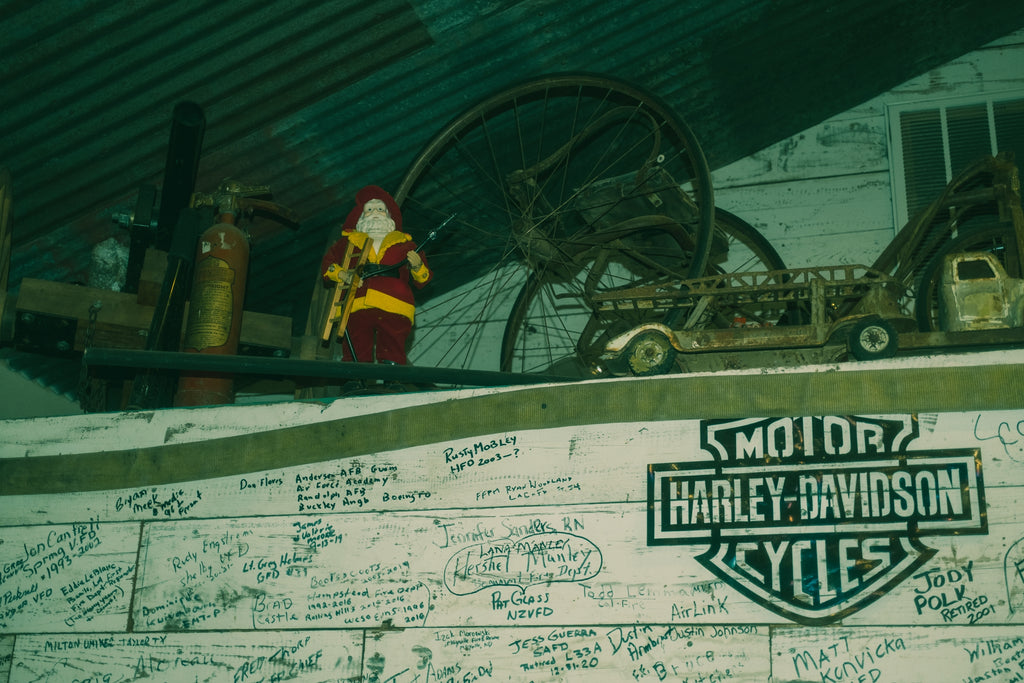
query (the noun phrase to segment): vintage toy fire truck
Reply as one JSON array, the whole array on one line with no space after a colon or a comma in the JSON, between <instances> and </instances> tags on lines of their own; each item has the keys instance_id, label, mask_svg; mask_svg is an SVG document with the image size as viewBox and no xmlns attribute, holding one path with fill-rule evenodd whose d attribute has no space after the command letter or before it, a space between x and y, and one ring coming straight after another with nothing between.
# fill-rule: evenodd
<instances>
[{"instance_id":1,"label":"vintage toy fire truck","mask_svg":"<svg viewBox=\"0 0 1024 683\"><path fill-rule=\"evenodd\" d=\"M593 370L594 374L654 375L677 370L700 371L829 362L846 358L869 360L891 357L899 351L1024 344L1024 280L1009 277L997 258L985 251L947 255L940 297L944 323L941 331L919 331L916 319L908 313L906 290L886 273L861 265L728 274L656 286L621 290L598 297L602 311L619 311L633 307L682 310L675 326L652 322L640 325L611 339ZM739 312L752 309L775 311L779 324L760 322L752 326L737 316L736 326L704 327L697 320L713 310Z\"/></svg>"}]
</instances>

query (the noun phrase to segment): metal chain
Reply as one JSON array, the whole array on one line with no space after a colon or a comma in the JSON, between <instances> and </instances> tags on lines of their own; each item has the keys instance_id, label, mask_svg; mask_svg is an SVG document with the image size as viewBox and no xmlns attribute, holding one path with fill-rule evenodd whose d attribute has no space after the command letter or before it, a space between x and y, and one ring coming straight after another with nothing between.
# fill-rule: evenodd
<instances>
[{"instance_id":1,"label":"metal chain","mask_svg":"<svg viewBox=\"0 0 1024 683\"><path fill-rule=\"evenodd\" d=\"M90 380L87 366L83 359L80 371L78 390L79 404L85 412L95 412L102 409L101 403L105 405L105 385L101 383ZM93 344L99 312L102 308L102 301L96 300L91 305L88 312L88 323L83 341L83 351L87 351Z\"/></svg>"}]
</instances>

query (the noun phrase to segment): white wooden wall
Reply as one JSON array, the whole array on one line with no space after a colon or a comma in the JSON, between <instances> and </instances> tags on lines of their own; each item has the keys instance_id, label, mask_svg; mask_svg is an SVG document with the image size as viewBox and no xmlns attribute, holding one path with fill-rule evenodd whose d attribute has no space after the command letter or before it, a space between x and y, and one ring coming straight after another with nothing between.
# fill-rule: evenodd
<instances>
[{"instance_id":1,"label":"white wooden wall","mask_svg":"<svg viewBox=\"0 0 1024 683\"><path fill-rule=\"evenodd\" d=\"M732 211L760 230L778 250L789 267L810 267L823 265L873 262L902 226L895 222L889 150L892 143L887 125L887 107L906 103L1016 91L1018 98L1024 90L1024 31L1020 31L913 79L884 94L713 173L716 205Z\"/></svg>"},{"instance_id":2,"label":"white wooden wall","mask_svg":"<svg viewBox=\"0 0 1024 683\"><path fill-rule=\"evenodd\" d=\"M317 462L194 480L87 491L0 496L0 681L747 681L1024 681L1024 396L1003 396L1009 410L816 417L826 437L815 454L799 452L801 440L774 439L781 460L733 461L754 474L826 473L856 467L892 472L919 464L934 468L954 458L968 463L961 481L935 499L969 501L961 514L917 522L918 530L863 518L849 558L865 561L855 546L891 536L921 559L904 569L895 565L874 585L856 568L823 557L822 593L805 581L806 594L823 596L864 580L834 610L814 611L819 598L778 602L732 572L713 569L711 534L684 545L653 544L648 489L657 466L675 464L668 474L712 472L718 447L731 442L701 419L661 417L519 429L516 422L580 393L570 386L443 393L437 407L460 437L341 459L324 452ZM337 434L340 453L359 415L376 414L392 428L424 404L421 396L341 399L333 403L245 406L1 422L0 468L57 454L90 454L99 463L111 450L158 449L170 478L187 445L204 442L212 458L241 440L285 454L322 443L311 434ZM882 361L867 365L872 383L892 382L914 369L945 368L971 376L1024 378L1024 351ZM587 393L654 387L680 399L668 412L701 414L686 402L702 383L765 377L750 372L587 383ZM850 523L839 520L768 536L782 567L795 553L814 553ZM479 400L500 400L508 429L488 433L457 422ZM859 376L862 371L824 366L778 372L779 385L808 386L809 379ZM748 436L790 427L813 415L742 427ZM843 491L833 490L814 504L846 505ZM884 438L871 426L885 419L901 426Z\"/></svg>"}]
</instances>

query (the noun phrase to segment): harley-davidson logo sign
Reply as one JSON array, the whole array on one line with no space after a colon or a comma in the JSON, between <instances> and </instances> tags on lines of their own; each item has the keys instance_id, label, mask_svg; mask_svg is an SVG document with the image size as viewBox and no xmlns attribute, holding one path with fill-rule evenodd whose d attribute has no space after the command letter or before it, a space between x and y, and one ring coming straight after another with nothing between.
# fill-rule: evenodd
<instances>
[{"instance_id":1,"label":"harley-davidson logo sign","mask_svg":"<svg viewBox=\"0 0 1024 683\"><path fill-rule=\"evenodd\" d=\"M979 450L907 451L919 434L916 416L892 419L853 417L812 417L702 421L700 446L711 459L648 465L648 545L681 544L710 546L698 559L706 568L758 603L794 621L808 625L833 622L869 604L916 571L936 552L922 543L924 536L947 534L987 533Z\"/></svg>"}]
</instances>

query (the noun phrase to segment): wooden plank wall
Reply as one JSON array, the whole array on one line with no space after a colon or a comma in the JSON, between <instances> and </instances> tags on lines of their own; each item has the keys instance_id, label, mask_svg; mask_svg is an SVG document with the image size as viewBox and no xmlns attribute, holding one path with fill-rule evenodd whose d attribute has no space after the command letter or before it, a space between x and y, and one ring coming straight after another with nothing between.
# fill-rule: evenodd
<instances>
[{"instance_id":1,"label":"wooden plank wall","mask_svg":"<svg viewBox=\"0 0 1024 683\"><path fill-rule=\"evenodd\" d=\"M1024 93L1024 30L913 79L884 94L713 173L716 204L736 214L754 226L774 245L790 268L853 263L872 263L902 226L894 219L887 107L912 102L1016 92L1015 98Z\"/></svg>"},{"instance_id":2,"label":"wooden plank wall","mask_svg":"<svg viewBox=\"0 0 1024 683\"><path fill-rule=\"evenodd\" d=\"M667 419L501 431L361 456L195 481L59 494L9 495L0 498L0 681L749 681L1022 681L1024 672L1024 405L1010 395L1014 409L922 414L775 417L734 420ZM37 448L25 443L1 453L5 459L46 456L70 451L110 450L164 442L176 423L220 449L275 407L238 407L34 420ZM361 402L360 412L393 414L391 396ZM308 413L294 410L293 447L302 448ZM346 435L351 405L323 418ZM450 419L457 420L469 393L447 395ZM776 497L767 490L799 479L800 486ZM517 391L491 391L506 397L513 415ZM680 399L685 401L687 383L706 380L680 377ZM730 533L740 550L722 556ZM171 463L180 445L160 446ZM962 362L937 356L934 365Z\"/></svg>"}]
</instances>

